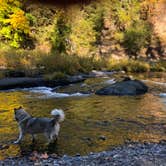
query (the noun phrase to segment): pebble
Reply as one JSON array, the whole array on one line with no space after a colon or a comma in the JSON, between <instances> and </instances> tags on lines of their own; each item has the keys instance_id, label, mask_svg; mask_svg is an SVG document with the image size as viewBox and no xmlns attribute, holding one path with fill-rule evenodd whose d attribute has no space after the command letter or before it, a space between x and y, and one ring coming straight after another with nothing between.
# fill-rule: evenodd
<instances>
[{"instance_id":1,"label":"pebble","mask_svg":"<svg viewBox=\"0 0 166 166\"><path fill-rule=\"evenodd\" d=\"M6 166L35 166L33 165L39 166L37 165L44 166L78 166L89 166L115 166L128 166L133 165L133 166L137 165L146 166L150 164L150 165L159 166L166 166L166 142L165 145L162 141L162 143L144 143L146 144L135 143L129 144L115 148L109 151L104 151L99 153L95 153L91 152L89 155L85 156L81 156L80 154L75 154L77 155L73 157L66 155L60 158L54 158L50 156L47 160L45 159L41 159L38 161L30 161L27 156L14 158L8 158L4 161L0 161L0 166L2 165Z\"/></svg>"}]
</instances>

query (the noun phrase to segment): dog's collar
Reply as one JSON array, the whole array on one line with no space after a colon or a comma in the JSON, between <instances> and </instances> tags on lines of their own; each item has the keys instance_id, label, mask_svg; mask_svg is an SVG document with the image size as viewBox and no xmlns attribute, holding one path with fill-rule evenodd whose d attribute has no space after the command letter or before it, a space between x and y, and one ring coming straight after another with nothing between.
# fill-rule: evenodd
<instances>
[{"instance_id":1,"label":"dog's collar","mask_svg":"<svg viewBox=\"0 0 166 166\"><path fill-rule=\"evenodd\" d=\"M33 117L31 116L29 117L27 117L20 121L19 124L20 124L25 121Z\"/></svg>"}]
</instances>

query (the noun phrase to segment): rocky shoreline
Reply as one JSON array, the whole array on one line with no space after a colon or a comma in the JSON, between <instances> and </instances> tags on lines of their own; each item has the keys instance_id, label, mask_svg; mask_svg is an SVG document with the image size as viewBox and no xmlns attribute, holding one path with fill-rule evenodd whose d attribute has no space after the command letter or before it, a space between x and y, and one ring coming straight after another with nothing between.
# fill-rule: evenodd
<instances>
[{"instance_id":1,"label":"rocky shoreline","mask_svg":"<svg viewBox=\"0 0 166 166\"><path fill-rule=\"evenodd\" d=\"M64 78L50 80L43 77L42 76L38 77L12 77L0 79L0 90L6 90L18 88L22 88L41 87L52 87L63 86L81 82L85 81L87 78L106 77L112 76L116 72L98 71L93 71L88 74L81 74L73 76L66 75ZM131 96L145 94L148 90L148 88L142 81L131 78L127 76L121 80L112 82L112 84L106 86L96 91L95 94L100 95L115 95L119 96L128 95L133 95Z\"/></svg>"},{"instance_id":2,"label":"rocky shoreline","mask_svg":"<svg viewBox=\"0 0 166 166\"><path fill-rule=\"evenodd\" d=\"M46 166L53 166L51 165L58 166L90 166L132 166L130 165L137 166L166 166L166 144L165 142L161 143L129 143L129 144L117 147L109 151L105 151L97 153L90 153L89 155L85 156L80 156L78 153L75 157L65 155L61 157L59 157L55 155L45 155L40 158L35 158L34 160L33 156L26 156L14 158L8 158L2 161L0 161L0 165L4 166L8 165L9 166L15 166L13 165L22 166L31 166L35 165Z\"/></svg>"}]
</instances>

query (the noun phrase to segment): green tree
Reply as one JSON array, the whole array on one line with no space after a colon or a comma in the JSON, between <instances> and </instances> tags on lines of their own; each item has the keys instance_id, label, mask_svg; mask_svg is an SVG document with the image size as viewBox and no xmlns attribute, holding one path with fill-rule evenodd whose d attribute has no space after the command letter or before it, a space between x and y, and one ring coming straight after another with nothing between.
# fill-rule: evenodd
<instances>
[{"instance_id":1,"label":"green tree","mask_svg":"<svg viewBox=\"0 0 166 166\"><path fill-rule=\"evenodd\" d=\"M123 44L126 50L129 54L137 55L142 48L146 47L149 43L151 39L151 28L149 24L143 21L140 21L134 24L130 27L124 32L124 40Z\"/></svg>"},{"instance_id":2,"label":"green tree","mask_svg":"<svg viewBox=\"0 0 166 166\"><path fill-rule=\"evenodd\" d=\"M70 35L71 29L70 24L68 22L64 11L60 11L58 16L55 19L55 24L54 31L51 35L52 47L53 51L56 51L60 53L66 53L66 52L68 45L69 33Z\"/></svg>"}]
</instances>

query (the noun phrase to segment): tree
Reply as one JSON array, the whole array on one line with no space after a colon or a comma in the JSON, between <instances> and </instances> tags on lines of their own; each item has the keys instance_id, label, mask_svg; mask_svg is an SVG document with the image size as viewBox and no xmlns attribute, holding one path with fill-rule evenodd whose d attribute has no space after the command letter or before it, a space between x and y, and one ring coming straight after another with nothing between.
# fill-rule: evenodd
<instances>
[{"instance_id":1,"label":"tree","mask_svg":"<svg viewBox=\"0 0 166 166\"><path fill-rule=\"evenodd\" d=\"M0 10L0 39L8 43L12 46L18 48L22 45L24 41L26 36L28 36L29 32L29 23L28 19L25 14L25 12L21 9L22 5L22 3L18 0L0 0L0 5L1 3Z\"/></svg>"}]
</instances>

